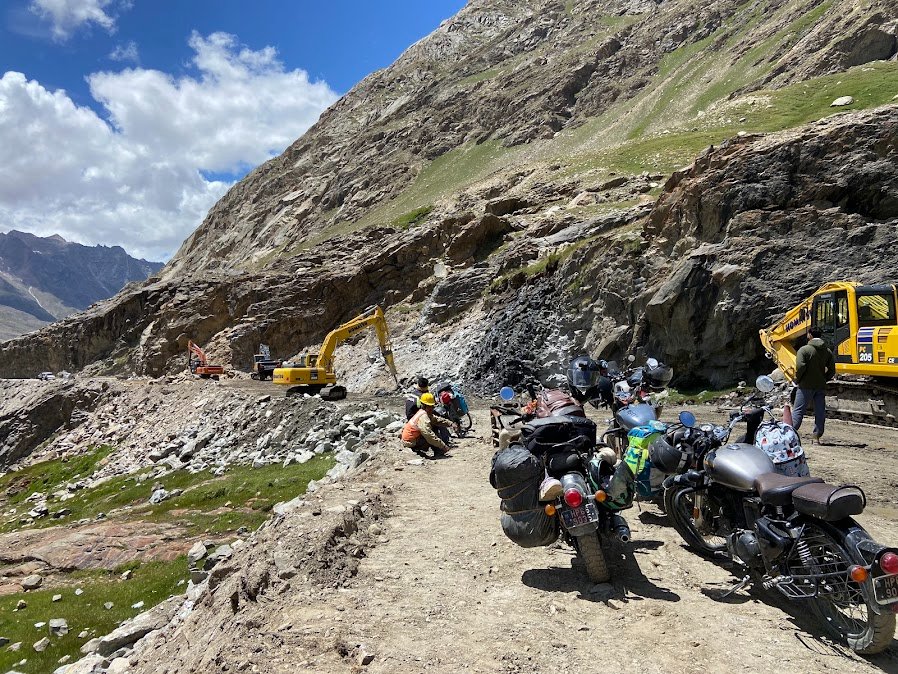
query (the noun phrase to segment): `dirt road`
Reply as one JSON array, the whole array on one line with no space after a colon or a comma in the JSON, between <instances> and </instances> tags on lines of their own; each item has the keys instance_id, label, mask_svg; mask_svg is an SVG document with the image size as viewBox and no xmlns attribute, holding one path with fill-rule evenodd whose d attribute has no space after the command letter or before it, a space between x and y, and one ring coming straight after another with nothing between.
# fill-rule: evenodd
<instances>
[{"instance_id":1,"label":"dirt road","mask_svg":"<svg viewBox=\"0 0 898 674\"><path fill-rule=\"evenodd\" d=\"M413 672L552 673L595 671L654 673L683 672L898 672L898 642L885 654L866 660L825 639L800 606L759 591L741 591L724 600L718 597L735 582L731 572L688 551L658 509L648 504L626 512L634 540L612 564L613 584L595 587L572 563L572 552L564 546L522 550L505 538L498 523L498 498L486 480L492 455L485 410L476 413L475 427L484 437L463 440L448 460L417 462L412 454L391 448L362 481L341 487L340 499L360 498L376 489L388 496L387 516L379 520L356 575L334 590L301 583L273 592L247 613L205 624L206 631L226 631L237 621L229 647L204 636L201 643L182 644L184 671L325 672L365 671L379 674ZM878 539L898 544L898 455L898 436L893 432L833 422L829 430L831 445L811 448L812 471L829 478L863 484L871 498L870 511L859 518ZM201 664L195 657L197 649L207 649ZM162 666L139 671L178 671Z\"/></svg>"}]
</instances>

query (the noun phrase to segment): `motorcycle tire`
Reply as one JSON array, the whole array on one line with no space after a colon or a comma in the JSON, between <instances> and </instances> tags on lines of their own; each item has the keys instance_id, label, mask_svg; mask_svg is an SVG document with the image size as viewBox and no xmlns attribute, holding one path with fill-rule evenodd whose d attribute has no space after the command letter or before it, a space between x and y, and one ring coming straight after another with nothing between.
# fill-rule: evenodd
<instances>
[{"instance_id":1,"label":"motorcycle tire","mask_svg":"<svg viewBox=\"0 0 898 674\"><path fill-rule=\"evenodd\" d=\"M694 491L691 487L675 485L665 490L664 497L664 508L673 527L681 536L690 548L703 556L717 558L726 552L726 542L722 537L714 535L713 531L708 527L698 528L693 517ZM706 505L703 509L710 513L712 509Z\"/></svg>"},{"instance_id":2,"label":"motorcycle tire","mask_svg":"<svg viewBox=\"0 0 898 674\"><path fill-rule=\"evenodd\" d=\"M844 571L841 575L827 578L820 586L816 596L808 600L815 615L833 636L848 644L853 651L860 655L871 655L882 652L892 644L896 628L896 615L887 609L881 614L875 613L868 604L859 586L848 579L848 568L855 563L851 556L839 542L821 527L809 524L805 529L801 539L807 543L809 555L804 563L797 556L790 561L790 568L798 578L800 573L833 573Z\"/></svg>"},{"instance_id":3,"label":"motorcycle tire","mask_svg":"<svg viewBox=\"0 0 898 674\"><path fill-rule=\"evenodd\" d=\"M588 577L592 582L599 583L607 582L610 578L610 574L601 544L598 533L593 533L588 535L580 536L575 538L577 553L584 565Z\"/></svg>"},{"instance_id":4,"label":"motorcycle tire","mask_svg":"<svg viewBox=\"0 0 898 674\"><path fill-rule=\"evenodd\" d=\"M471 430L473 424L471 416L469 413L467 413L458 420L462 433L463 434Z\"/></svg>"}]
</instances>

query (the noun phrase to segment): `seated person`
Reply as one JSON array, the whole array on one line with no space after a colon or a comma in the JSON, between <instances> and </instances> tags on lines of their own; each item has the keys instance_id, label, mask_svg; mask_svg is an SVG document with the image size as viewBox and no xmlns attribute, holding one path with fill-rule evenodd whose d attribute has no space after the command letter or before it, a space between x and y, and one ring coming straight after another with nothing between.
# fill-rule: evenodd
<instances>
[{"instance_id":1,"label":"seated person","mask_svg":"<svg viewBox=\"0 0 898 674\"><path fill-rule=\"evenodd\" d=\"M448 456L449 446L434 432L434 427L442 427L451 426L453 422L434 415L435 398L430 392L421 395L419 401L421 409L405 424L401 436L403 445L423 456L426 454L427 449L432 449L435 457Z\"/></svg>"}]
</instances>

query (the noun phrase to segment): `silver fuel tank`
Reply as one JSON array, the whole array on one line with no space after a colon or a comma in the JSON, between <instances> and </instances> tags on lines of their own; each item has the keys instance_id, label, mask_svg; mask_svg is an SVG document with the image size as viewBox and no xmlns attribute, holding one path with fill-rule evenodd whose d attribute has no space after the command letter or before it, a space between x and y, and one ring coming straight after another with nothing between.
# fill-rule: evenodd
<instances>
[{"instance_id":1,"label":"silver fuel tank","mask_svg":"<svg viewBox=\"0 0 898 674\"><path fill-rule=\"evenodd\" d=\"M754 445L743 443L733 443L713 450L706 455L704 462L707 474L716 482L725 486L742 491L753 491L755 479L761 474L775 472L775 467L772 461L764 451Z\"/></svg>"}]
</instances>

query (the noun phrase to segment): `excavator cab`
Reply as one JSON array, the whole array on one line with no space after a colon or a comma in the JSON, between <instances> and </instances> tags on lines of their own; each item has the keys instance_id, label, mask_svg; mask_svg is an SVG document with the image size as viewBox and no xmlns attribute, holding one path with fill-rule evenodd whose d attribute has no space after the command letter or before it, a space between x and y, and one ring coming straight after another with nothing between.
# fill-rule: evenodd
<instances>
[{"instance_id":1,"label":"excavator cab","mask_svg":"<svg viewBox=\"0 0 898 674\"><path fill-rule=\"evenodd\" d=\"M847 289L831 292L827 292L814 297L811 316L811 328L815 336L819 336L836 356L837 362L851 362L850 344L845 344L843 348L839 348L851 338L850 313L850 307ZM806 343L806 338L802 341Z\"/></svg>"}]
</instances>

